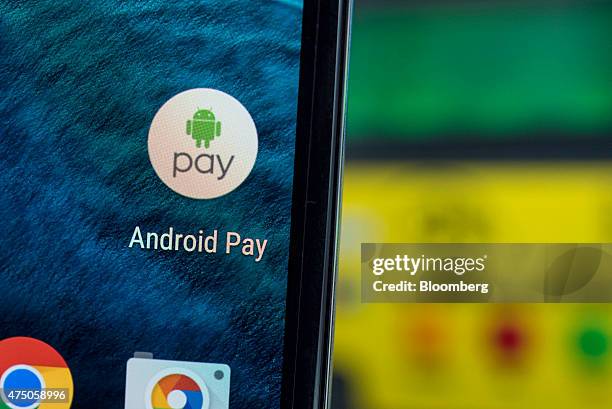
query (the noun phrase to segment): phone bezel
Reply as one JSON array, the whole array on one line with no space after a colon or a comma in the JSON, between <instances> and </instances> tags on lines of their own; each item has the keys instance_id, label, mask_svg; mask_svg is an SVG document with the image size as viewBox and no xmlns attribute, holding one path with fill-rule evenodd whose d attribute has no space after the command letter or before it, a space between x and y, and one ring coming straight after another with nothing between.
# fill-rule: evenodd
<instances>
[{"instance_id":1,"label":"phone bezel","mask_svg":"<svg viewBox=\"0 0 612 409\"><path fill-rule=\"evenodd\" d=\"M304 0L295 163L294 171L288 288L287 292L281 409L324 408L328 400L334 304L333 300L343 155L345 97L352 0Z\"/></svg>"}]
</instances>

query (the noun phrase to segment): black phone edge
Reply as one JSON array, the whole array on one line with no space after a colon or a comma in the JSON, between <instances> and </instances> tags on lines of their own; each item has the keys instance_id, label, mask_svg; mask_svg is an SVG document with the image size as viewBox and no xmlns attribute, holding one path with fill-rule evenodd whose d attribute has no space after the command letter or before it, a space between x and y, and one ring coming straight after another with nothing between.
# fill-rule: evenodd
<instances>
[{"instance_id":1,"label":"black phone edge","mask_svg":"<svg viewBox=\"0 0 612 409\"><path fill-rule=\"evenodd\" d=\"M340 212L340 196L344 150L346 88L352 0L304 0L297 129L288 284L285 324L281 409L325 408L329 400L333 331L335 271L337 262L336 253Z\"/></svg>"}]
</instances>

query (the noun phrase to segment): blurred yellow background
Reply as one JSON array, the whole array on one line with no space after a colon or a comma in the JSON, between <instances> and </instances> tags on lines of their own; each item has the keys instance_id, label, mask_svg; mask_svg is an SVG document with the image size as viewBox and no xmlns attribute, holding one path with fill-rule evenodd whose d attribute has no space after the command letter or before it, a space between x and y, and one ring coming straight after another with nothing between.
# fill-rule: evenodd
<instances>
[{"instance_id":1,"label":"blurred yellow background","mask_svg":"<svg viewBox=\"0 0 612 409\"><path fill-rule=\"evenodd\" d=\"M612 308L606 305L480 305L472 304L454 305L362 304L360 298L360 242L610 242L612 234L612 163L532 163L446 162L422 165L398 163L383 164L371 163L348 164L345 179L335 344L336 372L342 379L343 407L388 409L397 408L558 408L609 408L612 388L611 358L608 345L612 331Z\"/></svg>"},{"instance_id":2,"label":"blurred yellow background","mask_svg":"<svg viewBox=\"0 0 612 409\"><path fill-rule=\"evenodd\" d=\"M487 304L363 304L360 299L360 243L365 242L570 242L612 242L612 3L607 1L381 1L356 0L349 95L347 157L344 184L336 323L333 409L558 409L607 408L612 406L612 307L608 305L544 304L499 305Z\"/></svg>"}]
</instances>

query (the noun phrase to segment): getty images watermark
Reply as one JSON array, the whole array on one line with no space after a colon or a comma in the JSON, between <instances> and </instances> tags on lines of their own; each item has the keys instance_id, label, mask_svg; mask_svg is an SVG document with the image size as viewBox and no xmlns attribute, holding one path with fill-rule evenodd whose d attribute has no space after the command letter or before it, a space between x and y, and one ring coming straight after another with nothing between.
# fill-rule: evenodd
<instances>
[{"instance_id":1,"label":"getty images watermark","mask_svg":"<svg viewBox=\"0 0 612 409\"><path fill-rule=\"evenodd\" d=\"M362 302L368 302L607 302L612 302L612 244L384 244L364 243L362 247L361 273L362 277Z\"/></svg>"}]
</instances>

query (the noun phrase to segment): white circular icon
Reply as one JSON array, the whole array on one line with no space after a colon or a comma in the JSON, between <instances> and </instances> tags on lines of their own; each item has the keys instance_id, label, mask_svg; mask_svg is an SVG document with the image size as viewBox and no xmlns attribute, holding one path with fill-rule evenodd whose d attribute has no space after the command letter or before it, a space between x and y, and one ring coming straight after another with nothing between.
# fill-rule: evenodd
<instances>
[{"instance_id":1,"label":"white circular icon","mask_svg":"<svg viewBox=\"0 0 612 409\"><path fill-rule=\"evenodd\" d=\"M169 406L173 409L183 409L186 405L188 401L185 392L178 390L173 390L173 391L169 393L168 398L167 398Z\"/></svg>"},{"instance_id":2,"label":"white circular icon","mask_svg":"<svg viewBox=\"0 0 612 409\"><path fill-rule=\"evenodd\" d=\"M212 199L226 194L237 188L249 175L256 161L258 150L258 137L255 123L246 108L235 98L219 90L203 88L185 91L172 98L162 106L155 116L149 130L148 143L149 158L156 173L165 184L179 194L195 199Z\"/></svg>"}]
</instances>

